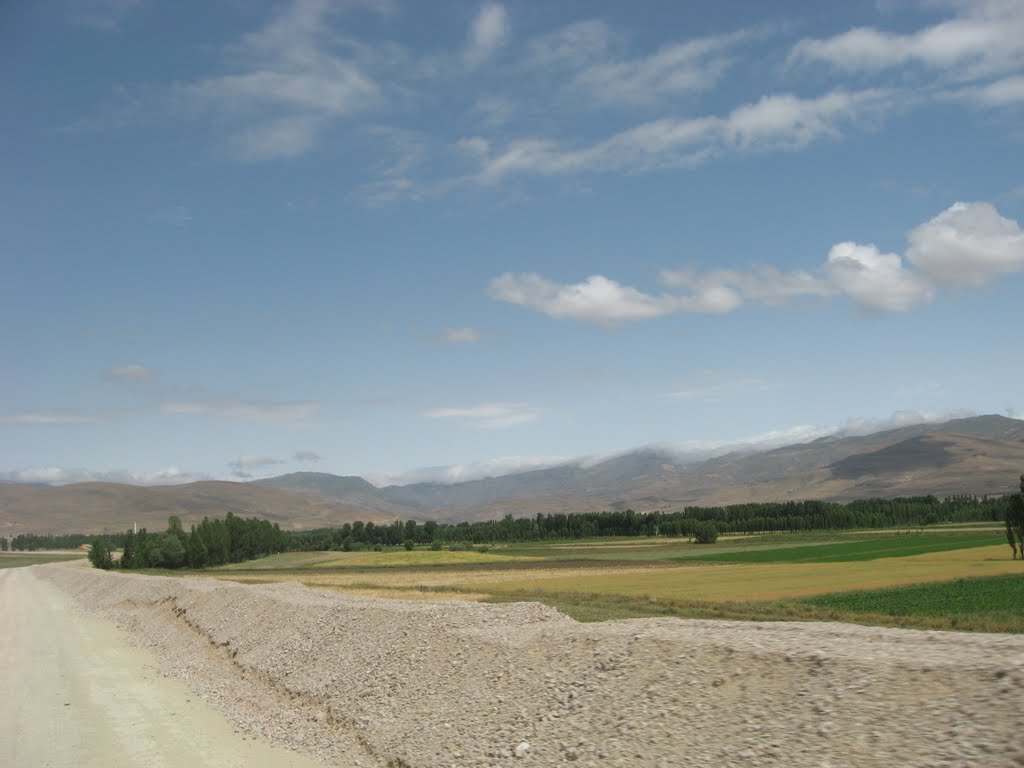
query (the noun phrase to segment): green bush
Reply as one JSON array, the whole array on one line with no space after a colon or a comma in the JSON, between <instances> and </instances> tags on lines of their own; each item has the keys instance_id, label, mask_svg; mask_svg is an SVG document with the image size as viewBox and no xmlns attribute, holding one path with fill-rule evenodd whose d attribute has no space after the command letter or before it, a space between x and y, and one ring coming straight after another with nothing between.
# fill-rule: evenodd
<instances>
[{"instance_id":1,"label":"green bush","mask_svg":"<svg viewBox=\"0 0 1024 768\"><path fill-rule=\"evenodd\" d=\"M383 550L383 545L379 543L375 543L373 546L373 551L378 552L384 551Z\"/></svg>"},{"instance_id":2,"label":"green bush","mask_svg":"<svg viewBox=\"0 0 1024 768\"><path fill-rule=\"evenodd\" d=\"M693 533L696 544L713 544L717 541L718 535L718 531L714 522L706 521L708 522L699 522L694 526Z\"/></svg>"},{"instance_id":3,"label":"green bush","mask_svg":"<svg viewBox=\"0 0 1024 768\"><path fill-rule=\"evenodd\" d=\"M433 551L439 551L442 549L442 545L440 541L435 540L431 542L430 549Z\"/></svg>"},{"instance_id":4,"label":"green bush","mask_svg":"<svg viewBox=\"0 0 1024 768\"><path fill-rule=\"evenodd\" d=\"M415 544L412 539L406 539L403 544L406 551L413 551Z\"/></svg>"}]
</instances>

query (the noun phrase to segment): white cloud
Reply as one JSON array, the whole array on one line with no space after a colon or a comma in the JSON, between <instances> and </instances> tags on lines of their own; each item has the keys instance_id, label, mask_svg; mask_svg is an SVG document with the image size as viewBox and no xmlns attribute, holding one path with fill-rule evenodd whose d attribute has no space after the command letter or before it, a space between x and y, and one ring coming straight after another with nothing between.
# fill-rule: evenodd
<instances>
[{"instance_id":1,"label":"white cloud","mask_svg":"<svg viewBox=\"0 0 1024 768\"><path fill-rule=\"evenodd\" d=\"M297 450L293 457L295 461L302 462L320 462L324 458L314 451L306 450Z\"/></svg>"},{"instance_id":2,"label":"white cloud","mask_svg":"<svg viewBox=\"0 0 1024 768\"><path fill-rule=\"evenodd\" d=\"M671 313L679 308L677 299L669 296L652 296L599 275L591 276L579 284L559 285L535 274L506 274L492 280L488 290L489 296L494 299L525 306L556 318L571 318L588 322L612 326L627 322L652 318Z\"/></svg>"},{"instance_id":3,"label":"white cloud","mask_svg":"<svg viewBox=\"0 0 1024 768\"><path fill-rule=\"evenodd\" d=\"M298 116L269 120L242 130L234 136L234 151L240 159L252 162L256 162L301 156L314 146L321 120L310 116Z\"/></svg>"},{"instance_id":4,"label":"white cloud","mask_svg":"<svg viewBox=\"0 0 1024 768\"><path fill-rule=\"evenodd\" d=\"M112 368L106 372L108 377L114 379L123 381L136 382L151 380L159 374L155 369L146 367L139 364L132 363Z\"/></svg>"},{"instance_id":5,"label":"white cloud","mask_svg":"<svg viewBox=\"0 0 1024 768\"><path fill-rule=\"evenodd\" d=\"M548 468L571 462L570 458L558 456L513 456L447 466L425 467L394 473L369 474L364 477L378 487L389 485L401 485L425 482L434 482L450 484L503 476L523 472Z\"/></svg>"},{"instance_id":6,"label":"white cloud","mask_svg":"<svg viewBox=\"0 0 1024 768\"><path fill-rule=\"evenodd\" d=\"M487 292L492 299L520 305L556 318L567 318L611 327L676 313L725 314L748 304L782 307L800 298L823 298L843 294L867 310L902 313L933 299L939 283L976 287L1003 273L1024 271L1024 233L1015 221L1002 217L990 203L958 203L909 233L907 255L881 252L875 245L844 241L833 246L817 275L802 270L786 273L767 266L755 266L748 270L718 269L702 273L692 268L662 271L659 279L671 292L652 295L597 274L579 283L561 285L536 274L507 273L492 280Z\"/></svg>"},{"instance_id":7,"label":"white cloud","mask_svg":"<svg viewBox=\"0 0 1024 768\"><path fill-rule=\"evenodd\" d=\"M631 59L594 62L577 73L570 86L586 91L592 102L609 105L649 104L673 94L707 90L719 81L731 62L726 51L748 36L742 32L729 35L699 38L685 42L668 45L652 54ZM607 41L607 29L591 26L574 26L569 35L561 37L563 55L579 55L580 49L597 52Z\"/></svg>"},{"instance_id":8,"label":"white cloud","mask_svg":"<svg viewBox=\"0 0 1024 768\"><path fill-rule=\"evenodd\" d=\"M0 423L18 425L66 425L95 423L99 420L93 416L69 412L26 412L0 417Z\"/></svg>"},{"instance_id":9,"label":"white cloud","mask_svg":"<svg viewBox=\"0 0 1024 768\"><path fill-rule=\"evenodd\" d=\"M134 471L122 470L100 471L83 468L69 468L54 466L30 467L16 470L0 471L0 481L8 482L53 485L62 485L87 482L103 482L150 485L180 484L208 479L208 475L188 472L173 466L151 471Z\"/></svg>"},{"instance_id":10,"label":"white cloud","mask_svg":"<svg viewBox=\"0 0 1024 768\"><path fill-rule=\"evenodd\" d=\"M923 273L937 282L955 285L975 286L984 284L1000 274L1024 271L1024 233L1016 221L1002 217L993 205L983 202L964 203L958 202L928 222L912 230L908 237L910 244L907 254L908 260Z\"/></svg>"},{"instance_id":11,"label":"white cloud","mask_svg":"<svg viewBox=\"0 0 1024 768\"><path fill-rule=\"evenodd\" d=\"M893 312L906 311L921 303L931 300L935 292L928 281L914 272L906 269L900 256L896 254L880 253L876 246L845 242L833 246L829 253L826 268L830 284L865 308Z\"/></svg>"},{"instance_id":12,"label":"white cloud","mask_svg":"<svg viewBox=\"0 0 1024 768\"><path fill-rule=\"evenodd\" d=\"M845 126L879 115L893 104L893 92L877 88L853 92L836 90L815 98L802 98L787 94L766 95L757 102L740 106L724 117L666 118L642 123L589 146L574 148L562 146L550 140L533 138L515 139L499 151L479 152L480 164L475 180L482 185L492 185L512 174L555 175L588 171L646 171L691 166L731 151L761 151L802 148L819 139L840 137ZM490 147L473 136L474 147Z\"/></svg>"},{"instance_id":13,"label":"white cloud","mask_svg":"<svg viewBox=\"0 0 1024 768\"><path fill-rule=\"evenodd\" d=\"M794 46L789 59L793 62L826 62L841 70L873 72L915 64L928 68L947 71L955 77L972 78L1019 68L1024 59L1024 6L1016 0L975 1L959 4L960 11L955 17L909 34L890 33L871 27L859 27L827 39L803 39Z\"/></svg>"},{"instance_id":14,"label":"white cloud","mask_svg":"<svg viewBox=\"0 0 1024 768\"><path fill-rule=\"evenodd\" d=\"M507 14L503 6L497 3L486 3L480 9L471 26L466 53L466 59L470 66L476 66L491 56L502 46L508 33L508 23Z\"/></svg>"},{"instance_id":15,"label":"white cloud","mask_svg":"<svg viewBox=\"0 0 1024 768\"><path fill-rule=\"evenodd\" d=\"M1001 107L1024 103L1024 76L1019 75L1001 79L981 86L958 90L952 95L957 98L989 107Z\"/></svg>"},{"instance_id":16,"label":"white cloud","mask_svg":"<svg viewBox=\"0 0 1024 768\"><path fill-rule=\"evenodd\" d=\"M477 428L504 428L522 425L536 420L539 414L535 408L525 403L507 402L493 402L463 407L448 407L429 410L423 414L426 418L442 420L454 420Z\"/></svg>"},{"instance_id":17,"label":"white cloud","mask_svg":"<svg viewBox=\"0 0 1024 768\"><path fill-rule=\"evenodd\" d=\"M303 422L311 419L318 414L321 406L317 401L259 401L228 399L226 400L200 400L163 402L160 406L161 412L169 414L203 416L236 420L267 422Z\"/></svg>"},{"instance_id":18,"label":"white cloud","mask_svg":"<svg viewBox=\"0 0 1024 768\"><path fill-rule=\"evenodd\" d=\"M338 54L343 43L331 35L328 20L333 8L322 0L294 0L258 32L248 35L230 50L237 71L178 85L175 92L185 109L212 116L216 121L234 127L231 143L234 151L243 159L260 161L301 156L314 146L323 127L332 121L343 119L376 103L380 97L380 88L354 56Z\"/></svg>"},{"instance_id":19,"label":"white cloud","mask_svg":"<svg viewBox=\"0 0 1024 768\"><path fill-rule=\"evenodd\" d=\"M440 338L441 341L449 343L471 343L479 341L482 337L482 333L477 329L469 327L451 328L446 329Z\"/></svg>"}]
</instances>

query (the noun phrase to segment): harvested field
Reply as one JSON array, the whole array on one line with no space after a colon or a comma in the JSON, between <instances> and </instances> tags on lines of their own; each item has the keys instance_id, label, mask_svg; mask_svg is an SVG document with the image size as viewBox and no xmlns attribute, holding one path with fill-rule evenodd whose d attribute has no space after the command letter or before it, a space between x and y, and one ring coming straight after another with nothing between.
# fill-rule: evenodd
<instances>
[{"instance_id":1,"label":"harvested field","mask_svg":"<svg viewBox=\"0 0 1024 768\"><path fill-rule=\"evenodd\" d=\"M338 766L613 765L623 766L734 765L822 766L961 765L1010 766L1024 762L1024 638L1017 636L908 631L833 624L717 622L662 619L580 624L538 603L495 605L384 600L341 595L291 584L247 586L220 581L105 573L56 564L36 570L75 597L84 608L118 620L164 659L165 666L226 712L241 728L283 740Z\"/></svg>"}]
</instances>

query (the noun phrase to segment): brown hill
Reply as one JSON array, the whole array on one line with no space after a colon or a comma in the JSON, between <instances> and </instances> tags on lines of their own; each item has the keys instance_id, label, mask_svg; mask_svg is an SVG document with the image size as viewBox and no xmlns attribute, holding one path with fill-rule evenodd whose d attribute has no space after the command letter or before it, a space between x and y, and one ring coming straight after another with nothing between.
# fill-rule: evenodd
<instances>
[{"instance_id":1,"label":"brown hill","mask_svg":"<svg viewBox=\"0 0 1024 768\"><path fill-rule=\"evenodd\" d=\"M169 515L180 516L186 528L204 517L223 518L229 511L242 517L258 517L278 523L283 529L307 529L339 525L354 520L390 522L393 516L368 511L340 503L314 500L287 491L245 483L206 481L181 485L145 487L110 483L82 483L53 487L0 483L0 535L62 533L78 532L85 533L113 532L130 529L135 523L150 530L165 530Z\"/></svg>"}]
</instances>

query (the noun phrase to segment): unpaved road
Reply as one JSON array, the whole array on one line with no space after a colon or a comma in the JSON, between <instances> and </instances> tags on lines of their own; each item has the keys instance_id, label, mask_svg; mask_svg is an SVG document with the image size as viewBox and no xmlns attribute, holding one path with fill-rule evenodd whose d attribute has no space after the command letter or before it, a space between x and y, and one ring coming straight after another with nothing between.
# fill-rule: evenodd
<instances>
[{"instance_id":1,"label":"unpaved road","mask_svg":"<svg viewBox=\"0 0 1024 768\"><path fill-rule=\"evenodd\" d=\"M0 764L21 768L80 766L168 768L214 766L311 768L320 764L296 753L237 732L227 719L190 691L181 681L162 676L150 651L127 645L125 634L108 621L86 618L75 611L68 596L48 581L37 578L37 567L0 570L0 670L3 692L0 696Z\"/></svg>"}]
</instances>

